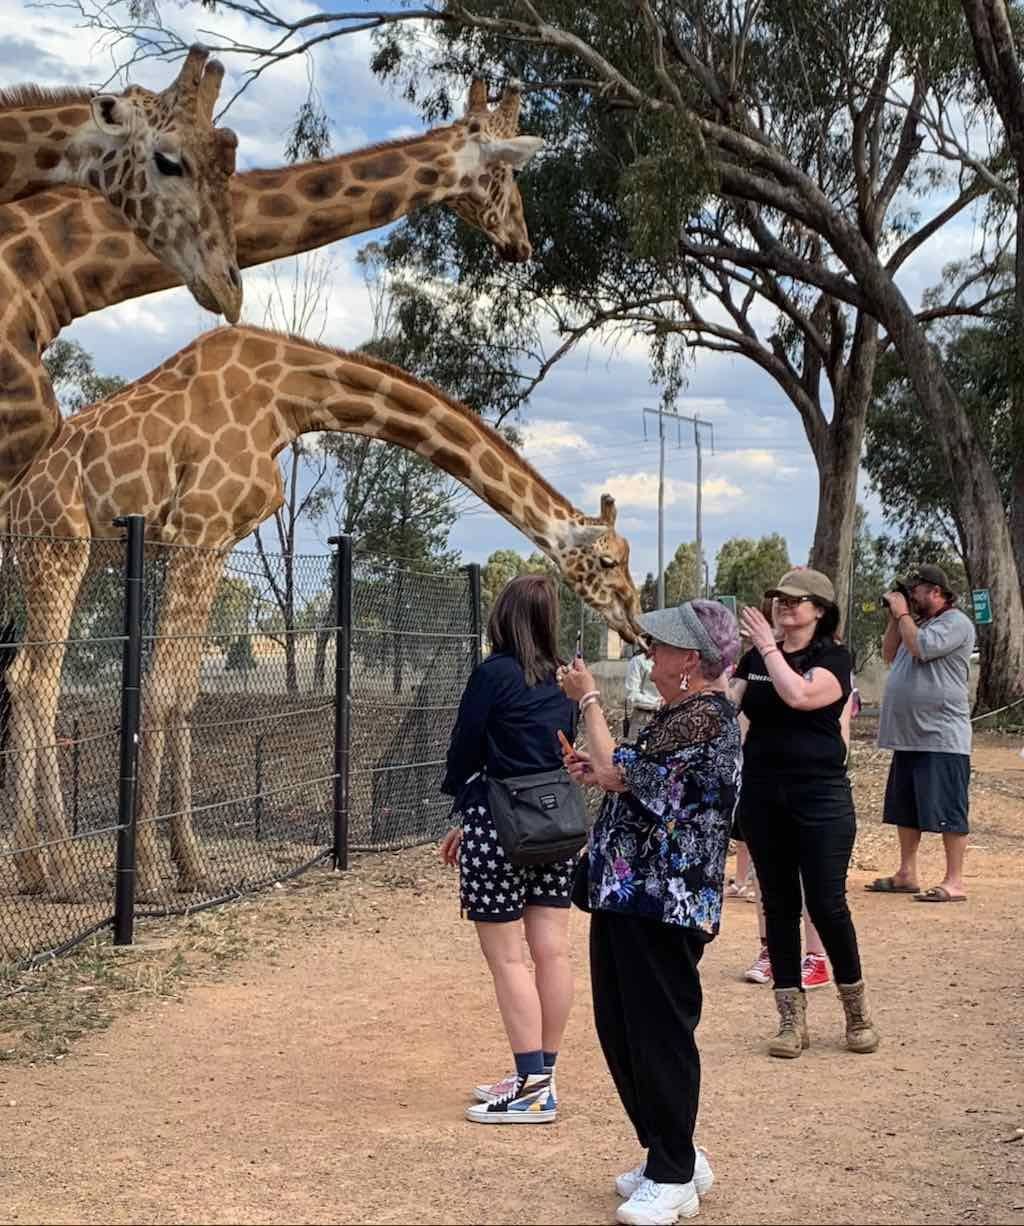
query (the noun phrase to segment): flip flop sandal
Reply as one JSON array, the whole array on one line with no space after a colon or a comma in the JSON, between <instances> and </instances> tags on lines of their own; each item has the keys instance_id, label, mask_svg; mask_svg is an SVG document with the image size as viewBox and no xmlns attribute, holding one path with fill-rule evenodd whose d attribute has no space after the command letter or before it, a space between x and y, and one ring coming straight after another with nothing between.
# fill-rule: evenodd
<instances>
[{"instance_id":1,"label":"flip flop sandal","mask_svg":"<svg viewBox=\"0 0 1024 1226\"><path fill-rule=\"evenodd\" d=\"M954 897L944 886L936 886L916 895L913 901L928 903L958 903L967 901L967 896L959 895Z\"/></svg>"},{"instance_id":2,"label":"flip flop sandal","mask_svg":"<svg viewBox=\"0 0 1024 1226\"><path fill-rule=\"evenodd\" d=\"M892 876L878 878L870 884L864 886L865 890L869 892L908 894L918 895L921 891L920 885L909 886L897 884Z\"/></svg>"}]
</instances>

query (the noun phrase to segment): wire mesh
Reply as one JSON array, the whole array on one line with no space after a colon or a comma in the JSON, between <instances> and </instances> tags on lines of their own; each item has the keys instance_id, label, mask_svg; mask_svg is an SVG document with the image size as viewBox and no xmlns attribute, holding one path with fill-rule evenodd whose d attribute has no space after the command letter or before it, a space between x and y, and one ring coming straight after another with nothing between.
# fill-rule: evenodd
<instances>
[{"instance_id":1,"label":"wire mesh","mask_svg":"<svg viewBox=\"0 0 1024 1226\"><path fill-rule=\"evenodd\" d=\"M451 802L439 792L450 734L464 687L475 663L474 614L468 573L464 570L428 573L356 560L353 578L352 758L350 801L350 837L353 848L394 848L433 840L445 831Z\"/></svg>"},{"instance_id":2,"label":"wire mesh","mask_svg":"<svg viewBox=\"0 0 1024 1226\"><path fill-rule=\"evenodd\" d=\"M136 802L136 915L158 915L204 906L295 874L329 855L333 844L336 669L335 557L204 551L149 543L146 548L143 594L141 731ZM120 705L124 648L124 544L121 540L84 542L20 538L0 544L0 965L60 951L112 921L118 825ZM397 847L433 839L444 829L449 804L438 791L456 708L476 657L473 600L466 570L424 573L389 562L360 560L353 576L350 842L358 848Z\"/></svg>"},{"instance_id":3,"label":"wire mesh","mask_svg":"<svg viewBox=\"0 0 1024 1226\"><path fill-rule=\"evenodd\" d=\"M146 589L151 610L143 636L144 663L137 824L137 915L164 913L248 891L290 875L328 854L332 840L334 667L331 557L237 552L226 558L213 552L157 546L147 552Z\"/></svg>"},{"instance_id":4,"label":"wire mesh","mask_svg":"<svg viewBox=\"0 0 1024 1226\"><path fill-rule=\"evenodd\" d=\"M0 883L0 963L22 961L34 955L63 948L110 921L116 842L121 660L123 651L123 544L119 541L45 540L7 537L0 540Z\"/></svg>"}]
</instances>

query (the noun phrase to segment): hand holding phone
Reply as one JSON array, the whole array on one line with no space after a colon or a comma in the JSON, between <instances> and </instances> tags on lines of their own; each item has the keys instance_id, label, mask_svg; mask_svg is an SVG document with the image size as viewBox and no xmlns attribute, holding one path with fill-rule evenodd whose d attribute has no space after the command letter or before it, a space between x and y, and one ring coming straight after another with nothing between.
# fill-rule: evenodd
<instances>
[{"instance_id":1,"label":"hand holding phone","mask_svg":"<svg viewBox=\"0 0 1024 1226\"><path fill-rule=\"evenodd\" d=\"M568 740L563 731L559 729L557 732L557 736L564 754L574 758L578 757L577 753L573 746Z\"/></svg>"}]
</instances>

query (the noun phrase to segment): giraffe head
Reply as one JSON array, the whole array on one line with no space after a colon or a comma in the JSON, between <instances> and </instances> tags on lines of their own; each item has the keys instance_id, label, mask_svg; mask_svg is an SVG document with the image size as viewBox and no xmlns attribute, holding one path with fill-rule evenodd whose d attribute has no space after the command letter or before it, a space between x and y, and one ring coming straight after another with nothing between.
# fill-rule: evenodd
<instances>
[{"instance_id":1,"label":"giraffe head","mask_svg":"<svg viewBox=\"0 0 1024 1226\"><path fill-rule=\"evenodd\" d=\"M102 193L153 253L183 280L201 306L236 322L241 312L242 286L238 268L229 186L235 167L237 139L233 131L213 127L213 111L225 70L203 47L191 48L175 81L159 94L134 85L121 94L97 94L90 101L93 123L76 148L82 181Z\"/></svg>"},{"instance_id":2,"label":"giraffe head","mask_svg":"<svg viewBox=\"0 0 1024 1226\"><path fill-rule=\"evenodd\" d=\"M514 175L544 144L542 138L518 135L521 90L518 82L511 82L494 108L489 108L485 82L475 79L470 88L465 114L453 127L464 131L467 140L459 155L462 192L447 200L449 207L466 222L483 232L494 244L502 258L511 262L526 262L532 254L521 197Z\"/></svg>"},{"instance_id":3,"label":"giraffe head","mask_svg":"<svg viewBox=\"0 0 1024 1226\"><path fill-rule=\"evenodd\" d=\"M601 499L600 515L596 518L585 517L572 526L565 544L555 549L556 559L565 579L578 595L603 616L607 623L629 642L635 642L641 630L636 619L640 612L640 599L630 574L628 542L615 531L616 513L615 500L605 493Z\"/></svg>"}]
</instances>

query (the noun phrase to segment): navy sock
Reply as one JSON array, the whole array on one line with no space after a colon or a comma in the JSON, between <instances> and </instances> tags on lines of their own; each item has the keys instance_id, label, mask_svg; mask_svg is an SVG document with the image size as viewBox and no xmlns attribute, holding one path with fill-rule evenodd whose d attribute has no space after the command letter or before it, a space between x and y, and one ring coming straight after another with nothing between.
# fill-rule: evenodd
<instances>
[{"instance_id":1,"label":"navy sock","mask_svg":"<svg viewBox=\"0 0 1024 1226\"><path fill-rule=\"evenodd\" d=\"M558 1052L543 1051L543 1064L545 1070L553 1069L556 1063Z\"/></svg>"},{"instance_id":2,"label":"navy sock","mask_svg":"<svg viewBox=\"0 0 1024 1226\"><path fill-rule=\"evenodd\" d=\"M541 1050L522 1053L513 1053L518 1076L541 1075L544 1071L543 1054Z\"/></svg>"}]
</instances>

